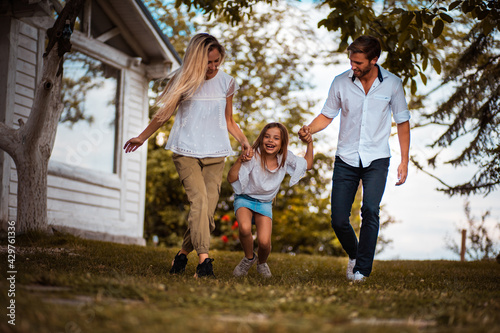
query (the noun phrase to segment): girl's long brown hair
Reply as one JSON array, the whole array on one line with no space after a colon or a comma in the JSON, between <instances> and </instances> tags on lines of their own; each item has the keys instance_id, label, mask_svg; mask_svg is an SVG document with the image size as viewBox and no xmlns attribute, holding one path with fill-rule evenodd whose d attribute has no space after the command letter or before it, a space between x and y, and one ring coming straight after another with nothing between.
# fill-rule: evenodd
<instances>
[{"instance_id":1,"label":"girl's long brown hair","mask_svg":"<svg viewBox=\"0 0 500 333\"><path fill-rule=\"evenodd\" d=\"M264 137L268 129L273 128L278 128L281 133L281 148L278 153L278 155L282 155L282 159L280 164L278 168L284 167L286 162L287 154L288 150L289 136L288 132L285 126L280 123L275 122L266 124L255 141L252 147L255 151L259 153L261 157L261 164L263 169L265 169L267 165L266 162L268 155L264 148Z\"/></svg>"}]
</instances>

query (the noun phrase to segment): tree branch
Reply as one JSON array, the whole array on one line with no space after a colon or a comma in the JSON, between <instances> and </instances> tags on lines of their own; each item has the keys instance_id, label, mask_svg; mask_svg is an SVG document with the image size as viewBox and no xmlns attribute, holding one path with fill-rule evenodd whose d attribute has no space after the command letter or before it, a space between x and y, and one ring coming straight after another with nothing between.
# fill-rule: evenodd
<instances>
[{"instance_id":1,"label":"tree branch","mask_svg":"<svg viewBox=\"0 0 500 333\"><path fill-rule=\"evenodd\" d=\"M78 13L81 9L85 0L69 0L58 17L53 27L47 30L47 35L49 39L44 57L42 78L37 87L32 109L26 125L20 129L20 134L26 149L37 149L37 145L42 135L46 121L50 118L50 113L55 111L50 109L50 106L60 93L59 86L56 81L61 73L60 69L63 59L65 53L71 51L71 45L70 40L72 29Z\"/></svg>"},{"instance_id":2,"label":"tree branch","mask_svg":"<svg viewBox=\"0 0 500 333\"><path fill-rule=\"evenodd\" d=\"M49 39L44 56L45 58L47 56L55 45L59 43L58 48L59 58L63 56L65 52L69 52L71 48L71 44L69 40L70 35L67 35L66 25L69 25L70 29L69 33L71 33L74 27L75 20L85 1L86 0L71 0L66 3L61 13L57 18L55 23L53 27L47 30L47 35Z\"/></svg>"},{"instance_id":3,"label":"tree branch","mask_svg":"<svg viewBox=\"0 0 500 333\"><path fill-rule=\"evenodd\" d=\"M432 174L426 170L418 163L413 156L410 156L410 160L415 167L419 170L423 172L429 176L435 179L439 182L444 186L450 189L453 187L447 184L438 177Z\"/></svg>"},{"instance_id":4,"label":"tree branch","mask_svg":"<svg viewBox=\"0 0 500 333\"><path fill-rule=\"evenodd\" d=\"M14 157L15 151L15 147L19 140L18 134L18 130L16 130L8 126L4 123L0 121L0 149L3 150L12 157Z\"/></svg>"},{"instance_id":5,"label":"tree branch","mask_svg":"<svg viewBox=\"0 0 500 333\"><path fill-rule=\"evenodd\" d=\"M43 69L42 78L36 89L35 97L33 102L33 106L29 117L26 123L26 125L20 128L20 134L23 139L24 146L30 149L35 149L43 131L45 122L48 116L50 105L53 98L52 94L58 94L58 92L54 90L54 82L59 65L60 59L57 53L57 49L53 49L45 59Z\"/></svg>"}]
</instances>

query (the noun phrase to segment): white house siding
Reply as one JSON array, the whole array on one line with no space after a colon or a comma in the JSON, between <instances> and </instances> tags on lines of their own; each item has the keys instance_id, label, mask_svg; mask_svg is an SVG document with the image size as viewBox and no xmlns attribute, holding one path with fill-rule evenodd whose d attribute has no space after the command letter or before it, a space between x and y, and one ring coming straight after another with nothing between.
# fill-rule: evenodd
<instances>
[{"instance_id":1,"label":"white house siding","mask_svg":"<svg viewBox=\"0 0 500 333\"><path fill-rule=\"evenodd\" d=\"M133 153L126 154L121 150L121 158L125 191L125 198L124 202L125 210L125 220L128 224L139 219L143 222L139 225L135 224L138 232L142 235L145 204L144 200L139 198L145 198L146 174L147 152L147 144L144 144L139 150ZM149 122L148 115L148 83L144 75L139 75L137 72L129 70L125 78L124 95L126 98L124 102L124 128L122 138L120 145L122 147L126 140L137 135L142 132Z\"/></svg>"},{"instance_id":2,"label":"white house siding","mask_svg":"<svg viewBox=\"0 0 500 333\"><path fill-rule=\"evenodd\" d=\"M120 189L112 188L108 188L103 186L65 178L56 176L50 175L48 179L48 211L49 223L69 227L104 233L108 232L111 226L119 222L120 194Z\"/></svg>"},{"instance_id":3,"label":"white house siding","mask_svg":"<svg viewBox=\"0 0 500 333\"><path fill-rule=\"evenodd\" d=\"M16 48L16 59L9 59L15 62L15 66L10 66L15 72L14 101L14 113L12 119L13 123L9 124L15 128L19 128L19 119L26 122L32 106L34 97L35 86L37 79L37 64L39 60L39 54L38 29L20 21L16 20L12 20L11 25L11 47ZM9 189L9 213L8 211L9 220L16 220L17 214L17 190L18 180L15 165L11 160L10 184Z\"/></svg>"},{"instance_id":4,"label":"white house siding","mask_svg":"<svg viewBox=\"0 0 500 333\"><path fill-rule=\"evenodd\" d=\"M143 65L131 68L122 68L120 109L117 147L119 151L117 158L118 169L116 174L107 174L76 167L53 161L49 162L48 191L48 216L49 224L60 230L66 230L84 237L127 243L144 244L143 231L146 164L147 151L146 145L134 153L125 155L121 147L128 138L138 135L148 123L148 112L147 81ZM13 127L18 129L18 118L26 121L32 106L37 75L41 68L41 56L43 52L43 44L38 36L44 36L43 31L17 20L13 20L20 35L10 40L17 40L17 58L15 64L16 80L14 101ZM18 183L15 165L11 162L9 197L9 220L16 220L17 212L17 189ZM120 61L112 60L111 64L116 67L118 63L128 63L128 56L118 51L112 53L112 57L120 56ZM105 56L99 60L106 61ZM92 43L97 41L86 41Z\"/></svg>"}]
</instances>

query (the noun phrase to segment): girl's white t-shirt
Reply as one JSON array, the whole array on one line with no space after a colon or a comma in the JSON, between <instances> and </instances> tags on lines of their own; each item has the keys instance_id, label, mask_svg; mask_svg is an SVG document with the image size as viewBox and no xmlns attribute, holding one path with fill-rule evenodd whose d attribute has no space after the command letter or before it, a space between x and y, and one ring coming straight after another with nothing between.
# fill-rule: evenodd
<instances>
[{"instance_id":1,"label":"girl's white t-shirt","mask_svg":"<svg viewBox=\"0 0 500 333\"><path fill-rule=\"evenodd\" d=\"M257 151L249 162L243 162L238 175L240 178L231 184L235 193L239 195L244 194L263 202L267 202L272 201L278 192L282 181L287 173L291 176L289 184L291 186L295 185L305 174L307 169L307 163L305 158L294 155L289 149L284 167L271 170L262 168L260 155ZM283 156L278 154L278 165L280 164Z\"/></svg>"},{"instance_id":2,"label":"girl's white t-shirt","mask_svg":"<svg viewBox=\"0 0 500 333\"><path fill-rule=\"evenodd\" d=\"M205 81L198 89L192 97L182 102L179 106L176 114L174 123L165 148L170 150L180 155L188 156L197 158L214 157L222 157L236 154L232 149L229 138L225 114L226 102L226 98L234 94L239 88L237 82L229 75L219 70L213 78Z\"/></svg>"}]
</instances>

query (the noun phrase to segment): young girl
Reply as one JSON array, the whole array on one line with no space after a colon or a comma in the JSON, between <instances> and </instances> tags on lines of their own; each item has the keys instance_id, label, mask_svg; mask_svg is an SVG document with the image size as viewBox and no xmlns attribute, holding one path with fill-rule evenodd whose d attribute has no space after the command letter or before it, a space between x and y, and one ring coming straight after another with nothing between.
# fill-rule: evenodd
<instances>
[{"instance_id":1,"label":"young girl","mask_svg":"<svg viewBox=\"0 0 500 333\"><path fill-rule=\"evenodd\" d=\"M199 259L195 277L214 276L212 264L213 259L209 258L209 248L210 234L215 228L213 216L217 205L224 166L225 157L233 154L229 139L228 132L242 145L242 159L252 158L253 152L247 139L233 119L232 99L239 86L231 76L218 69L225 57L225 50L215 37L202 33L194 36L189 43L181 66L173 75L159 99L160 108L150 123L140 135L127 141L124 147L126 153L135 151L178 110L166 147L174 152L173 160L181 181L191 205L188 217L188 226L181 249L172 262L170 274L184 273L187 262L187 254L196 249Z\"/></svg>"},{"instance_id":2,"label":"young girl","mask_svg":"<svg viewBox=\"0 0 500 333\"><path fill-rule=\"evenodd\" d=\"M253 264L257 262L257 270L263 277L272 277L271 272L267 264L267 259L271 250L272 216L272 201L278 192L281 183L287 173L291 175L290 185L296 184L304 175L306 171L312 169L313 159L313 145L311 136L307 144L307 150L304 158L295 156L288 148L289 136L286 128L281 123L269 123L263 129L252 147L255 152L254 157L250 160L244 155L240 156L231 168L228 174L228 180L231 184L235 193L234 209L239 226L239 237L245 256L233 271L233 276L241 276L246 275ZM256 224L258 243L258 256L253 251L252 222Z\"/></svg>"}]
</instances>

